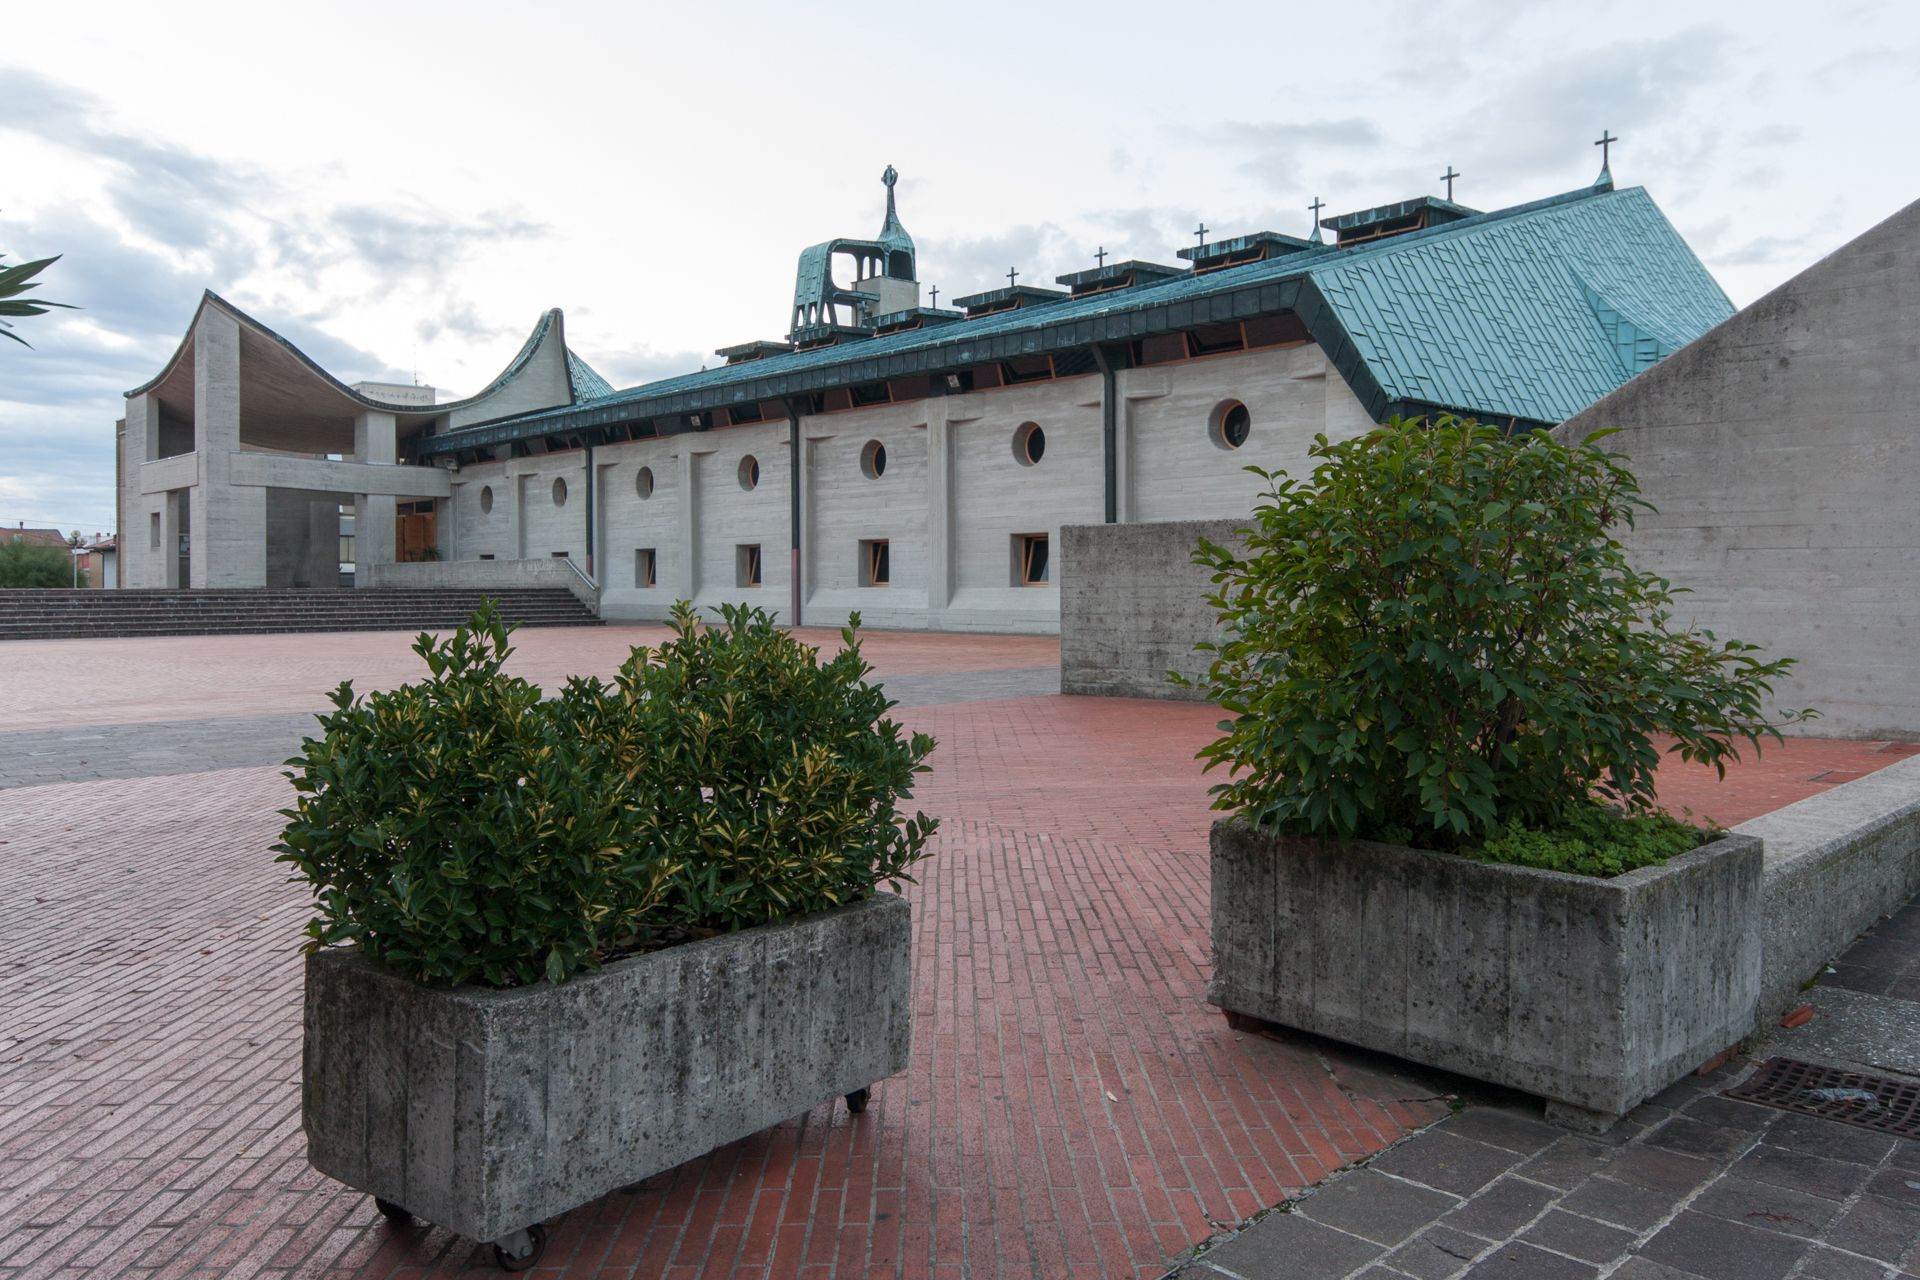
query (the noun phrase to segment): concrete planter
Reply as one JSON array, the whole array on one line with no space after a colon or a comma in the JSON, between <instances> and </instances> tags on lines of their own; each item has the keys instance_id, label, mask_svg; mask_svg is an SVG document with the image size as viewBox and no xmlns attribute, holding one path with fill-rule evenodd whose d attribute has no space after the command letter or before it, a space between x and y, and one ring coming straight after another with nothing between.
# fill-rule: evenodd
<instances>
[{"instance_id":1,"label":"concrete planter","mask_svg":"<svg viewBox=\"0 0 1920 1280\"><path fill-rule=\"evenodd\" d=\"M1304 1030L1545 1097L1552 1119L1599 1129L1752 1031L1761 972L1761 843L1735 834L1657 866L1608 880L1478 862L1457 856L1390 845L1262 835L1237 821L1221 821L1212 832L1212 930L1216 966L1207 999L1225 1010Z\"/></svg>"},{"instance_id":2,"label":"concrete planter","mask_svg":"<svg viewBox=\"0 0 1920 1280\"><path fill-rule=\"evenodd\" d=\"M530 1266L544 1238L539 1222L845 1094L851 1109L864 1109L867 1086L905 1068L911 1035L910 911L903 898L884 894L831 911L624 959L564 983L502 990L429 988L378 968L350 949L324 951L307 959L302 1116L315 1169L376 1197L390 1217L410 1213L497 1247L504 1267Z\"/></svg>"}]
</instances>

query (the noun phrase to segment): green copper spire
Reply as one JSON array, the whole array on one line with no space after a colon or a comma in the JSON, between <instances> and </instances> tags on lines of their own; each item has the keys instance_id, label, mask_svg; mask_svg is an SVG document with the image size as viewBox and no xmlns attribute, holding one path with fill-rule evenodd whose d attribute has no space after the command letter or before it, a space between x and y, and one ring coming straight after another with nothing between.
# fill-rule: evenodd
<instances>
[{"instance_id":1,"label":"green copper spire","mask_svg":"<svg viewBox=\"0 0 1920 1280\"><path fill-rule=\"evenodd\" d=\"M897 170L889 164L881 177L887 189L887 205L885 223L877 238L878 242L891 250L902 250L911 255L914 251L914 243L898 218L895 199L895 188L898 178ZM895 274L890 265L889 274Z\"/></svg>"}]
</instances>

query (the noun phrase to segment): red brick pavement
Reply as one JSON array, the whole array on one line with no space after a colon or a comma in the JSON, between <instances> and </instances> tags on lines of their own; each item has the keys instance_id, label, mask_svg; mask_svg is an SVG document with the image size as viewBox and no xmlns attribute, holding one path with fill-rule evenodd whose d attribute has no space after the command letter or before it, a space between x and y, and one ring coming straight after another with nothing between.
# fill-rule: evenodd
<instances>
[{"instance_id":1,"label":"red brick pavement","mask_svg":"<svg viewBox=\"0 0 1920 1280\"><path fill-rule=\"evenodd\" d=\"M917 1033L909 1071L880 1085L864 1117L824 1107L569 1215L555 1226L544 1275L607 1277L1149 1276L1219 1222L1234 1222L1436 1116L1438 1104L1376 1062L1306 1043L1232 1034L1201 1000L1206 972L1205 782L1191 759L1217 715L1199 706L1054 697L915 708L905 718L943 738L919 801L948 822L916 889ZM387 1228L364 1199L308 1171L298 1124L298 931L306 906L265 855L285 788L274 768L0 791L0 1270L23 1276L423 1277L490 1270L485 1252L440 1230ZM1740 769L1722 792L1676 773L1671 791L1727 822L1832 784L1807 780L1895 759L1871 744L1799 742Z\"/></svg>"}]
</instances>

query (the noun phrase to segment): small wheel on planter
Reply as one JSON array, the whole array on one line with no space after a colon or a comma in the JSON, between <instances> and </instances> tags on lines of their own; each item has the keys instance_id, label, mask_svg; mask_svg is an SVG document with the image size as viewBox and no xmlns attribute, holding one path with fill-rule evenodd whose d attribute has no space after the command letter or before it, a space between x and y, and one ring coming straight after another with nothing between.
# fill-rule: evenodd
<instances>
[{"instance_id":1,"label":"small wheel on planter","mask_svg":"<svg viewBox=\"0 0 1920 1280\"><path fill-rule=\"evenodd\" d=\"M376 1208L381 1215L393 1223L401 1225L411 1223L413 1216L409 1210L394 1202L383 1198L375 1197L374 1202Z\"/></svg>"},{"instance_id":2,"label":"small wheel on planter","mask_svg":"<svg viewBox=\"0 0 1920 1280\"><path fill-rule=\"evenodd\" d=\"M846 1095L845 1100L849 1113L856 1115L862 1114L866 1110L870 1097L870 1089L865 1086Z\"/></svg>"},{"instance_id":3,"label":"small wheel on planter","mask_svg":"<svg viewBox=\"0 0 1920 1280\"><path fill-rule=\"evenodd\" d=\"M542 1256L547 1242L547 1236L543 1225L536 1223L527 1228L523 1234L525 1238L525 1252L517 1254L511 1253L499 1242L493 1243L493 1251L496 1263L503 1271L520 1272L529 1270L537 1264Z\"/></svg>"}]
</instances>

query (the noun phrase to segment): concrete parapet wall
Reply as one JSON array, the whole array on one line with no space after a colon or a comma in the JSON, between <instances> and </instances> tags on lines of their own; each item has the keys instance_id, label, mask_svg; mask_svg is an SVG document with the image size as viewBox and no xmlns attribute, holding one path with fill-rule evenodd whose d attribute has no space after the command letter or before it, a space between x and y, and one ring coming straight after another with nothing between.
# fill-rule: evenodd
<instances>
[{"instance_id":1,"label":"concrete parapet wall","mask_svg":"<svg viewBox=\"0 0 1920 1280\"><path fill-rule=\"evenodd\" d=\"M1861 931L1920 892L1920 757L1905 761L1737 826L1736 831L1762 839L1765 849L1762 931L1764 940L1759 1016L1763 1024L1799 1003L1801 989Z\"/></svg>"},{"instance_id":2,"label":"concrete parapet wall","mask_svg":"<svg viewBox=\"0 0 1920 1280\"><path fill-rule=\"evenodd\" d=\"M435 589L456 589L567 588L589 608L598 611L598 595L567 564L557 559L538 560L500 560L424 561L368 565L357 572L366 574L365 585L372 588Z\"/></svg>"},{"instance_id":3,"label":"concrete parapet wall","mask_svg":"<svg viewBox=\"0 0 1920 1280\"><path fill-rule=\"evenodd\" d=\"M322 951L307 960L303 1116L311 1162L320 1172L475 1240L500 1238L893 1075L907 1065L912 1010L910 909L902 898L883 894L838 909L620 960L556 987L544 983L506 990L430 988L377 968L352 949Z\"/></svg>"},{"instance_id":4,"label":"concrete parapet wall","mask_svg":"<svg viewBox=\"0 0 1920 1280\"><path fill-rule=\"evenodd\" d=\"M1201 538L1238 548L1242 518L1120 525L1070 525L1062 528L1059 566L1062 693L1074 694L1200 700L1202 693L1168 683L1169 670L1197 679L1209 665L1206 654L1194 652L1196 643L1218 639L1218 625L1205 597L1212 588L1210 571L1191 562Z\"/></svg>"}]
</instances>

